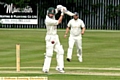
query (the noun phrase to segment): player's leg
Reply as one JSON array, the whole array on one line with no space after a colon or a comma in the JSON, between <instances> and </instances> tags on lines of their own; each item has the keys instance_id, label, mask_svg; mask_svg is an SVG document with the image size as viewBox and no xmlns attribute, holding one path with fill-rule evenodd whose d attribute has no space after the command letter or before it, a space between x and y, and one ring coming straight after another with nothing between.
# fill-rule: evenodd
<instances>
[{"instance_id":1,"label":"player's leg","mask_svg":"<svg viewBox=\"0 0 120 80\"><path fill-rule=\"evenodd\" d=\"M57 64L56 70L58 70L60 72L64 73L64 51L62 45L58 45L56 46L57 50L56 52L57 52L56 56Z\"/></svg>"},{"instance_id":2,"label":"player's leg","mask_svg":"<svg viewBox=\"0 0 120 80\"><path fill-rule=\"evenodd\" d=\"M81 39L77 39L76 41L77 53L78 59L81 63L82 61L82 39L80 38Z\"/></svg>"},{"instance_id":3,"label":"player's leg","mask_svg":"<svg viewBox=\"0 0 120 80\"><path fill-rule=\"evenodd\" d=\"M56 70L58 70L60 72L64 73L64 50L62 45L60 45L59 37L57 35L56 37L56 41L57 41L55 45L55 49L53 50L55 50L57 54L56 55L57 65Z\"/></svg>"},{"instance_id":4,"label":"player's leg","mask_svg":"<svg viewBox=\"0 0 120 80\"><path fill-rule=\"evenodd\" d=\"M51 65L51 60L53 53L53 44L51 44L51 42L47 40L46 41L46 50L44 62L43 68L43 72L47 73L48 71L49 73L50 63Z\"/></svg>"},{"instance_id":5,"label":"player's leg","mask_svg":"<svg viewBox=\"0 0 120 80\"><path fill-rule=\"evenodd\" d=\"M72 59L72 55L74 43L75 42L74 38L70 36L69 39L68 44L69 46L67 52L67 61L71 62L69 61Z\"/></svg>"}]
</instances>

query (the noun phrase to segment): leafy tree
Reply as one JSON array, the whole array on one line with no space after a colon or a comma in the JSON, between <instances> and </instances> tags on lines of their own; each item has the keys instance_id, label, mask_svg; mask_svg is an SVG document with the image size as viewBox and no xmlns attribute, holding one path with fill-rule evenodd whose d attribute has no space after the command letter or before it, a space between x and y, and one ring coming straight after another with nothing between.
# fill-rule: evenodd
<instances>
[{"instance_id":1,"label":"leafy tree","mask_svg":"<svg viewBox=\"0 0 120 80\"><path fill-rule=\"evenodd\" d=\"M20 8L24 7L30 3L35 4L39 1L37 0L32 1L34 0L0 0L0 2L3 2L7 4L11 4L12 3L17 5L17 7L22 7Z\"/></svg>"}]
</instances>

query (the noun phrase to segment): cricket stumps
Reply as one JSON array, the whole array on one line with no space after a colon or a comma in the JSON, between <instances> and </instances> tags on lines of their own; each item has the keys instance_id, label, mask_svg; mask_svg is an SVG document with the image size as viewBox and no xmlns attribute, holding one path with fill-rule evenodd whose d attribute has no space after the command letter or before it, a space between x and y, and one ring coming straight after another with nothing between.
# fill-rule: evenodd
<instances>
[{"instance_id":1,"label":"cricket stumps","mask_svg":"<svg viewBox=\"0 0 120 80\"><path fill-rule=\"evenodd\" d=\"M20 44L16 44L16 71L19 72L20 70Z\"/></svg>"}]
</instances>

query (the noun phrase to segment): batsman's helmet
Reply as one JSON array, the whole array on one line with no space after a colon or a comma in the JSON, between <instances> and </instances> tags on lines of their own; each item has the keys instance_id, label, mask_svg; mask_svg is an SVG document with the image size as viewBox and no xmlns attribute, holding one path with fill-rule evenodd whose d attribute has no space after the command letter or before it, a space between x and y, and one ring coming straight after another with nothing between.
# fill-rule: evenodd
<instances>
[{"instance_id":1,"label":"batsman's helmet","mask_svg":"<svg viewBox=\"0 0 120 80\"><path fill-rule=\"evenodd\" d=\"M49 7L47 11L47 14L55 14L55 8L53 7Z\"/></svg>"}]
</instances>

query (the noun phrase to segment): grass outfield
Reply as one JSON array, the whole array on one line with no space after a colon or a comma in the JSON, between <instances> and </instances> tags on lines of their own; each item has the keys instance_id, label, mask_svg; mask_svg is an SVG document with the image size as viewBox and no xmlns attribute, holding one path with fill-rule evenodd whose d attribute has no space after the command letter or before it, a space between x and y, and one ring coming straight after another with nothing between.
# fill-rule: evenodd
<instances>
[{"instance_id":1,"label":"grass outfield","mask_svg":"<svg viewBox=\"0 0 120 80\"><path fill-rule=\"evenodd\" d=\"M55 72L56 63L55 52L52 59L52 61L50 71L48 74L45 74L41 72L44 59L45 45L44 36L45 38L45 30L37 29L0 29L0 77L24 77L28 76L31 77L42 76L46 76L50 79L48 80L84 80L120 80L120 35L120 31L93 31L87 30L83 36L83 61L82 63L78 62L78 60L76 54L76 47L74 47L73 53L73 57L71 62L68 62L65 60L65 69L66 73L65 74L61 74L56 71ZM20 72L16 72L16 52L15 48L16 44L20 44L21 50L20 48L21 62L21 70ZM67 59L66 58L66 54L68 46L68 38L64 39L63 36L65 32L63 31L58 31L58 32L62 46L63 45L65 52L64 59Z\"/></svg>"}]
</instances>

